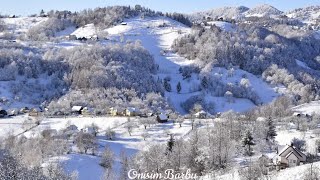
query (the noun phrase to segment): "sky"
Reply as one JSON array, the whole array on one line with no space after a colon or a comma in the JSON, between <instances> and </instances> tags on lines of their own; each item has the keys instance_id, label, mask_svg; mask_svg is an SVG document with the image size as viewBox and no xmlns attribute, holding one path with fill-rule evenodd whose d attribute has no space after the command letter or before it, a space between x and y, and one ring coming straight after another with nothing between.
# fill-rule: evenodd
<instances>
[{"instance_id":1,"label":"sky","mask_svg":"<svg viewBox=\"0 0 320 180\"><path fill-rule=\"evenodd\" d=\"M314 5L320 5L320 0L237 0L239 1L231 0L0 0L1 3L0 8L0 14L7 15L27 15L39 13L42 8L46 11L54 9L55 10L65 10L76 11L88 8L102 7L106 6L117 5L132 5L139 4L143 6L148 7L154 10L165 12L175 12L188 13L200 11L207 10L214 8L226 6L236 6L243 5L249 7L253 7L260 4L269 4L279 9L279 10L286 11L301 7L304 7Z\"/></svg>"}]
</instances>

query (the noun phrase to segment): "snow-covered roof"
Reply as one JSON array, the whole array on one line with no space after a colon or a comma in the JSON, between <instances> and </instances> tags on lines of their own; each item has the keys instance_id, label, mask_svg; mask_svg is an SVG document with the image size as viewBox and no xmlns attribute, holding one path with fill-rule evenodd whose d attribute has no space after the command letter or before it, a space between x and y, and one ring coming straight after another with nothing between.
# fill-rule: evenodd
<instances>
[{"instance_id":1,"label":"snow-covered roof","mask_svg":"<svg viewBox=\"0 0 320 180\"><path fill-rule=\"evenodd\" d=\"M294 151L301 157L305 156L303 153L298 150L293 146L286 145L281 149L283 150L279 151L278 156L282 156L280 155L285 152L287 149L291 147L291 148L294 150L289 153L288 154L288 155L285 156L286 158L290 155L289 154L290 154Z\"/></svg>"},{"instance_id":2,"label":"snow-covered roof","mask_svg":"<svg viewBox=\"0 0 320 180\"><path fill-rule=\"evenodd\" d=\"M84 107L80 106L73 106L72 109L72 111L79 111Z\"/></svg>"},{"instance_id":3,"label":"snow-covered roof","mask_svg":"<svg viewBox=\"0 0 320 180\"><path fill-rule=\"evenodd\" d=\"M255 120L258 121L262 121L260 122L266 121L266 118L264 117L259 117Z\"/></svg>"},{"instance_id":4,"label":"snow-covered roof","mask_svg":"<svg viewBox=\"0 0 320 180\"><path fill-rule=\"evenodd\" d=\"M203 110L200 111L194 114L195 116L206 115L208 115L206 114L208 113Z\"/></svg>"},{"instance_id":5,"label":"snow-covered roof","mask_svg":"<svg viewBox=\"0 0 320 180\"><path fill-rule=\"evenodd\" d=\"M137 112L138 110L138 109L131 107L127 108L127 111L132 112Z\"/></svg>"},{"instance_id":6,"label":"snow-covered roof","mask_svg":"<svg viewBox=\"0 0 320 180\"><path fill-rule=\"evenodd\" d=\"M167 120L168 119L167 115L163 114L161 114L158 116L160 120Z\"/></svg>"}]
</instances>

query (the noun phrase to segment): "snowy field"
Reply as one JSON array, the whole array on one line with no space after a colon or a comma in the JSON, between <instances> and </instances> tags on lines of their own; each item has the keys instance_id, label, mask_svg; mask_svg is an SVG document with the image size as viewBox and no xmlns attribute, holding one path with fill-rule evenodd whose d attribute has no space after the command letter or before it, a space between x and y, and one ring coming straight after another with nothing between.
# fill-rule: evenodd
<instances>
[{"instance_id":1,"label":"snowy field","mask_svg":"<svg viewBox=\"0 0 320 180\"><path fill-rule=\"evenodd\" d=\"M292 111L302 113L311 115L314 114L320 114L320 101L311 101L313 102L302 104L300 105L292 108Z\"/></svg>"},{"instance_id":2,"label":"snowy field","mask_svg":"<svg viewBox=\"0 0 320 180\"><path fill-rule=\"evenodd\" d=\"M98 153L99 154L103 151L105 146L109 146L116 156L115 169L117 172L120 166L118 161L119 161L120 152L124 151L127 155L131 156L142 150L146 149L151 145L161 143L166 143L170 137L169 134L173 134L176 139L185 138L191 130L191 122L187 120L183 122L181 126L177 123L173 124L171 121L163 124L156 123L150 126L145 130L144 126L140 123L138 118L130 117L130 122L135 124L131 135L129 135L126 125L128 120L128 117L78 117L44 118L37 127L32 119L35 119L26 115L20 115L9 118L0 119L0 138L4 138L10 135L32 137L38 136L44 129L50 129L59 131L65 128L69 125L76 125L79 130L94 123L100 128L97 138L97 142L99 146ZM99 179L103 173L103 169L99 164L101 157L74 153L48 159L49 162L60 162L68 172L78 171L80 180L93 179ZM104 131L110 127L116 132L116 138L113 140L106 140L104 136ZM202 120L202 126L204 126L208 123L212 124L212 121ZM33 128L26 130L24 121L28 120L28 126ZM143 134L148 133L148 137L144 140ZM91 172L89 174L85 172Z\"/></svg>"}]
</instances>

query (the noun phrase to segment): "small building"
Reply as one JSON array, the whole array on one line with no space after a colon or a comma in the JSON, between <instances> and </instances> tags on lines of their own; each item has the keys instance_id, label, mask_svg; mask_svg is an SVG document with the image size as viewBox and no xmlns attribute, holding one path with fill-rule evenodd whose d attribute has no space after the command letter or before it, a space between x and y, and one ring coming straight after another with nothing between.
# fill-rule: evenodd
<instances>
[{"instance_id":1,"label":"small building","mask_svg":"<svg viewBox=\"0 0 320 180\"><path fill-rule=\"evenodd\" d=\"M126 109L125 114L127 116L135 116L139 115L139 110L136 108L130 107Z\"/></svg>"},{"instance_id":2,"label":"small building","mask_svg":"<svg viewBox=\"0 0 320 180\"><path fill-rule=\"evenodd\" d=\"M17 116L19 114L19 110L17 109L11 109L6 112L8 112L8 116Z\"/></svg>"},{"instance_id":3,"label":"small building","mask_svg":"<svg viewBox=\"0 0 320 180\"><path fill-rule=\"evenodd\" d=\"M278 151L277 155L274 159L274 162L279 169L283 169L283 168L299 166L301 164L305 163L306 161L306 155L302 153L302 152L298 150L292 145L285 145L277 148L281 150L279 151Z\"/></svg>"},{"instance_id":4,"label":"small building","mask_svg":"<svg viewBox=\"0 0 320 180\"><path fill-rule=\"evenodd\" d=\"M93 115L94 113L93 109L86 107L85 107L81 110L81 114L84 115Z\"/></svg>"},{"instance_id":5,"label":"small building","mask_svg":"<svg viewBox=\"0 0 320 180\"><path fill-rule=\"evenodd\" d=\"M203 119L207 118L208 114L208 113L202 110L198 112L193 115L197 118Z\"/></svg>"},{"instance_id":6,"label":"small building","mask_svg":"<svg viewBox=\"0 0 320 180\"><path fill-rule=\"evenodd\" d=\"M168 122L168 116L165 114L162 113L158 115L157 116L156 118L159 123L163 123Z\"/></svg>"},{"instance_id":7,"label":"small building","mask_svg":"<svg viewBox=\"0 0 320 180\"><path fill-rule=\"evenodd\" d=\"M39 108L31 108L28 115L31 116L39 116L41 114L42 110Z\"/></svg>"},{"instance_id":8,"label":"small building","mask_svg":"<svg viewBox=\"0 0 320 180\"><path fill-rule=\"evenodd\" d=\"M122 22L121 25L127 25L127 23L126 22Z\"/></svg>"},{"instance_id":9,"label":"small building","mask_svg":"<svg viewBox=\"0 0 320 180\"><path fill-rule=\"evenodd\" d=\"M82 106L73 106L71 110L72 113L75 114L81 114L84 107Z\"/></svg>"},{"instance_id":10,"label":"small building","mask_svg":"<svg viewBox=\"0 0 320 180\"><path fill-rule=\"evenodd\" d=\"M111 116L123 116L124 114L124 110L123 110L120 108L115 108L113 107L109 109L109 112Z\"/></svg>"},{"instance_id":11,"label":"small building","mask_svg":"<svg viewBox=\"0 0 320 180\"><path fill-rule=\"evenodd\" d=\"M7 111L3 110L0 110L0 118L2 118L8 115Z\"/></svg>"},{"instance_id":12,"label":"small building","mask_svg":"<svg viewBox=\"0 0 320 180\"><path fill-rule=\"evenodd\" d=\"M28 107L24 107L20 109L19 113L22 114L28 113L30 109Z\"/></svg>"}]
</instances>

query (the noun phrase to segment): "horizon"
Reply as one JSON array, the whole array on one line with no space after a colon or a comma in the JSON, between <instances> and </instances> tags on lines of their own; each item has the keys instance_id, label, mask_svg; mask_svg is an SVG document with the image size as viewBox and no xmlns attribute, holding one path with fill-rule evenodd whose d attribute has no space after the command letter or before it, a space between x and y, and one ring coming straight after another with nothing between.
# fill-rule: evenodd
<instances>
[{"instance_id":1,"label":"horizon","mask_svg":"<svg viewBox=\"0 0 320 180\"><path fill-rule=\"evenodd\" d=\"M173 2L166 0L161 2L157 1L145 0L138 0L134 1L130 0L123 0L119 1L113 0L93 0L90 2L86 0L80 0L77 2L65 2L62 0L57 0L53 3L47 0L39 2L36 0L30 0L27 2L21 2L17 3L17 0L13 0L9 2L4 2L0 8L0 14L5 15L18 15L25 16L33 14L38 14L42 9L46 12L52 10L59 10L80 11L85 9L112 6L118 5L129 6L133 6L137 4L151 9L156 11L167 12L190 13L199 12L217 8L226 7L226 6L230 7L245 6L249 8L255 7L259 5L266 4L270 5L284 12L300 8L311 6L315 6L320 5L319 1L313 0L309 0L304 2L288 3L292 1L286 0L279 1L271 0L250 0L244 1L244 0L235 2L228 0L221 2L205 0L201 0L196 2L182 2L181 0L177 0ZM169 2L171 6L166 6ZM183 4L183 7L180 5ZM15 5L19 4L19 6Z\"/></svg>"}]
</instances>

